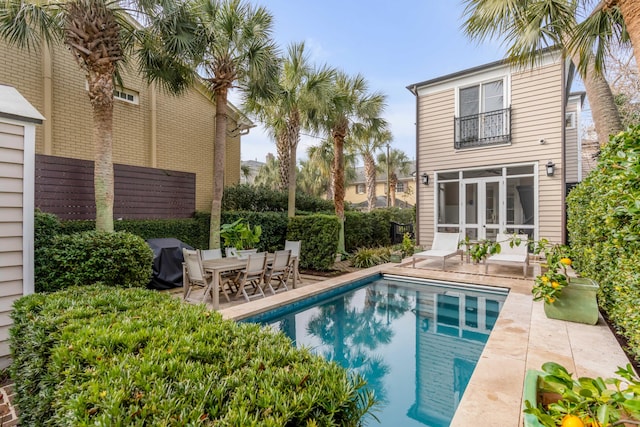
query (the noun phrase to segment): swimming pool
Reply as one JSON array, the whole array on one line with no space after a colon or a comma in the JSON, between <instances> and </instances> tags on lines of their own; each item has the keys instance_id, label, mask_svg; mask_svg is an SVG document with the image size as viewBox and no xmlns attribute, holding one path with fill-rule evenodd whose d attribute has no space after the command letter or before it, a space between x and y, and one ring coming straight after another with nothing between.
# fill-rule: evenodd
<instances>
[{"instance_id":1,"label":"swimming pool","mask_svg":"<svg viewBox=\"0 0 640 427\"><path fill-rule=\"evenodd\" d=\"M364 376L382 403L376 415L384 426L449 426L451 420L507 295L507 289L470 286L386 275L351 283L340 288L291 305L264 313L245 320L263 323L285 333L299 346L309 347L318 354Z\"/></svg>"}]
</instances>

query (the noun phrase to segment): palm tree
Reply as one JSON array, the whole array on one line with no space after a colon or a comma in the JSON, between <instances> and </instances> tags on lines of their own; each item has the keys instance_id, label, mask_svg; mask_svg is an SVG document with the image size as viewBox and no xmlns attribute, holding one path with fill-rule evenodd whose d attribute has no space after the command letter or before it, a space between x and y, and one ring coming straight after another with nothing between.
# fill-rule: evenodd
<instances>
[{"instance_id":1,"label":"palm tree","mask_svg":"<svg viewBox=\"0 0 640 427\"><path fill-rule=\"evenodd\" d=\"M189 69L178 57L182 50L187 50L193 40L182 28L187 9L181 4L165 0L133 1L128 2L129 11L148 23L150 27L143 29L134 23L130 14L119 6L118 1L88 0L63 0L55 2L28 0L5 0L0 5L0 38L13 45L30 50L47 49L54 43L64 43L86 76L89 100L93 111L93 141L95 149L94 184L96 211L96 230L113 231L114 180L112 154L113 140L113 110L115 81L120 79L119 74L123 63L129 59L137 60L141 73L150 81L157 81L164 88L177 94L189 85L193 76Z\"/></svg>"},{"instance_id":2,"label":"palm tree","mask_svg":"<svg viewBox=\"0 0 640 427\"><path fill-rule=\"evenodd\" d=\"M321 193L325 194L327 199L330 200L334 198L334 181L333 177L334 155L334 150L332 138L325 138L318 146L310 146L307 151L309 159L305 164L307 169L312 169L309 171L304 170L300 172L316 177L316 181L322 188ZM354 181L357 175L356 168L356 154L351 150L347 150L344 154L344 176L345 184Z\"/></svg>"},{"instance_id":3,"label":"palm tree","mask_svg":"<svg viewBox=\"0 0 640 427\"><path fill-rule=\"evenodd\" d=\"M380 153L378 156L379 171L388 171L389 175L388 179L389 185L388 192L391 206L395 206L396 196L396 186L398 182L398 172L406 176L411 172L411 161L403 151L396 149L390 150L388 159L385 153Z\"/></svg>"},{"instance_id":4,"label":"palm tree","mask_svg":"<svg viewBox=\"0 0 640 427\"><path fill-rule=\"evenodd\" d=\"M327 190L330 186L330 176L324 175L320 169L316 168L311 160L302 160L300 163L300 170L299 170L296 182L297 187L297 191L318 197L327 196Z\"/></svg>"},{"instance_id":5,"label":"palm tree","mask_svg":"<svg viewBox=\"0 0 640 427\"><path fill-rule=\"evenodd\" d=\"M382 127L370 126L366 128L358 127L354 128L351 145L355 151L362 156L364 164L365 184L367 195L368 207L368 211L372 211L375 207L376 199L376 162L373 154L392 140L392 133L387 129L386 122L382 121L374 125L382 125Z\"/></svg>"},{"instance_id":6,"label":"palm tree","mask_svg":"<svg viewBox=\"0 0 640 427\"><path fill-rule=\"evenodd\" d=\"M333 140L334 148L334 160L332 169L335 212L341 223L341 229L338 247L338 252L344 252L344 208L345 180L344 165L345 139L349 137L352 127L356 125L365 127L374 126L376 122L381 122L380 116L385 106L385 96L380 93L369 93L367 81L360 74L352 78L343 72L338 72L335 79L334 90L330 100L330 109L323 125L325 130Z\"/></svg>"},{"instance_id":7,"label":"palm tree","mask_svg":"<svg viewBox=\"0 0 640 427\"><path fill-rule=\"evenodd\" d=\"M593 119L601 145L606 144L610 135L618 133L622 128L620 117L610 88L604 76L598 69L598 61L590 52L581 54L575 48L576 20L578 2L573 0L557 0L553 1L543 0L518 1L504 0L464 0L466 20L464 25L467 35L480 40L490 37L505 37L505 42L509 45L508 56L517 63L533 65L542 54L544 45L555 45L563 47L576 67L581 71L586 91L592 110Z\"/></svg>"},{"instance_id":8,"label":"palm tree","mask_svg":"<svg viewBox=\"0 0 640 427\"><path fill-rule=\"evenodd\" d=\"M215 100L216 105L214 151L214 175L209 244L210 248L220 248L220 238L221 204L224 188L224 173L227 127L227 106L229 89L236 88L247 98L267 96L271 93L271 86L277 75L277 55L276 48L271 36L273 19L266 9L236 0L221 1L213 0L194 0L199 17L196 31L202 43L200 52L194 56L196 68L201 69L205 74L204 79Z\"/></svg>"},{"instance_id":9,"label":"palm tree","mask_svg":"<svg viewBox=\"0 0 640 427\"><path fill-rule=\"evenodd\" d=\"M600 0L588 16L578 25L571 46L579 52L582 63L586 63L585 58L589 56L595 51L595 66L599 71L603 68L605 59L610 49L610 44L612 40L625 43L630 41L632 46L637 66L640 67L640 3L636 0ZM581 7L586 9L594 2L585 0L577 1Z\"/></svg>"},{"instance_id":10,"label":"palm tree","mask_svg":"<svg viewBox=\"0 0 640 427\"><path fill-rule=\"evenodd\" d=\"M317 119L319 111L326 107L327 94L335 71L325 66L316 70L310 65L308 55L305 54L305 43L294 43L289 46L287 55L282 64L276 89L277 95L274 99L261 100L249 99L247 105L247 109L257 113L265 122L276 142L278 157L280 164L280 180L282 189L288 189L288 216L293 217L295 213L296 170L296 152L300 137L301 130L307 130L318 128Z\"/></svg>"},{"instance_id":11,"label":"palm tree","mask_svg":"<svg viewBox=\"0 0 640 427\"><path fill-rule=\"evenodd\" d=\"M263 186L273 190L278 190L278 185L279 161L272 155L274 154L269 153L266 159L266 163L262 166L260 168L254 180L254 185L259 186Z\"/></svg>"}]
</instances>

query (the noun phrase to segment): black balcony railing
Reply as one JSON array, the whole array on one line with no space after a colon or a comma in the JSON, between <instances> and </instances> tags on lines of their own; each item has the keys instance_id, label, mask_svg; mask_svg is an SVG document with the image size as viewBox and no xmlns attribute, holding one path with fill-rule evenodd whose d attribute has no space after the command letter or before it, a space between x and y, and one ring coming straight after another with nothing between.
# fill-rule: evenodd
<instances>
[{"instance_id":1,"label":"black balcony railing","mask_svg":"<svg viewBox=\"0 0 640 427\"><path fill-rule=\"evenodd\" d=\"M511 142L511 109L508 108L499 110L467 116L454 118L455 138L454 143L455 149L508 143Z\"/></svg>"}]
</instances>

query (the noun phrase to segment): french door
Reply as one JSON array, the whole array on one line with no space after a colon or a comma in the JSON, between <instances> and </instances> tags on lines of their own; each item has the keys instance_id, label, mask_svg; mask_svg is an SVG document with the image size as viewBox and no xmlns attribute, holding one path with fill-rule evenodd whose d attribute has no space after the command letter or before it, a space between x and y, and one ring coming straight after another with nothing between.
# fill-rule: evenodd
<instances>
[{"instance_id":1,"label":"french door","mask_svg":"<svg viewBox=\"0 0 640 427\"><path fill-rule=\"evenodd\" d=\"M503 221L501 217L502 213L501 207L504 203L504 195L503 186L501 185L502 179L498 177L484 178L466 179L462 180L462 196L460 199L461 207L461 223L464 234L471 240L490 239L494 241Z\"/></svg>"}]
</instances>

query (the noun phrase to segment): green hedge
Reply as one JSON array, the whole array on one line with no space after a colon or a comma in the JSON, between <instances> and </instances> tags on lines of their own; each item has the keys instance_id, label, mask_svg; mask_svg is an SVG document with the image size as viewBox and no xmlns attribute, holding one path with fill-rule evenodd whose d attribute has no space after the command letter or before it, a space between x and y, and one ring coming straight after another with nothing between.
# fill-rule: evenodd
<instances>
[{"instance_id":1,"label":"green hedge","mask_svg":"<svg viewBox=\"0 0 640 427\"><path fill-rule=\"evenodd\" d=\"M224 211L284 212L288 211L288 191L283 191L273 190L267 187L244 184L240 184L235 186L225 187L222 204ZM329 213L334 211L334 206L332 201L327 200L300 192L296 192L296 210L300 212L323 213Z\"/></svg>"},{"instance_id":2,"label":"green hedge","mask_svg":"<svg viewBox=\"0 0 640 427\"><path fill-rule=\"evenodd\" d=\"M297 216L289 220L287 236L288 240L302 240L301 257L299 264L301 268L312 268L318 270L329 270L334 264L337 251L340 228L340 223L337 217L332 215L319 215Z\"/></svg>"},{"instance_id":3,"label":"green hedge","mask_svg":"<svg viewBox=\"0 0 640 427\"><path fill-rule=\"evenodd\" d=\"M284 335L256 325L222 320L220 315L206 311L205 307L185 304L174 298L148 290L95 287L69 288L53 294L35 294L17 300L12 313L13 325L10 331L13 362L10 368L17 392L14 402L18 408L21 424L27 426L77 426L86 425L157 426L213 425L228 426L357 426L375 401L360 377L351 376L342 368L304 350L296 350Z\"/></svg>"},{"instance_id":4,"label":"green hedge","mask_svg":"<svg viewBox=\"0 0 640 427\"><path fill-rule=\"evenodd\" d=\"M96 283L101 283L110 286L135 287L145 287L151 278L153 254L149 246L139 237L131 233L123 232L110 233L106 232L89 231L70 235L58 235L54 237L50 245L44 248L39 255L39 266L35 283L37 292L45 292L54 291L76 285L88 285Z\"/></svg>"},{"instance_id":5,"label":"green hedge","mask_svg":"<svg viewBox=\"0 0 640 427\"><path fill-rule=\"evenodd\" d=\"M640 302L640 125L614 136L602 151L597 168L589 174L585 180L570 192L567 199L568 207L568 225L570 245L575 258L574 266L581 274L591 277L599 283L599 303L620 332L629 340L629 349L640 362L640 313L637 308Z\"/></svg>"},{"instance_id":6,"label":"green hedge","mask_svg":"<svg viewBox=\"0 0 640 427\"><path fill-rule=\"evenodd\" d=\"M390 208L386 209L377 209L371 212L345 212L345 248L347 252L354 252L361 248L371 248L385 246L391 245L390 230L392 221L403 224L407 224L414 223L415 214L413 209L407 209Z\"/></svg>"}]
</instances>

